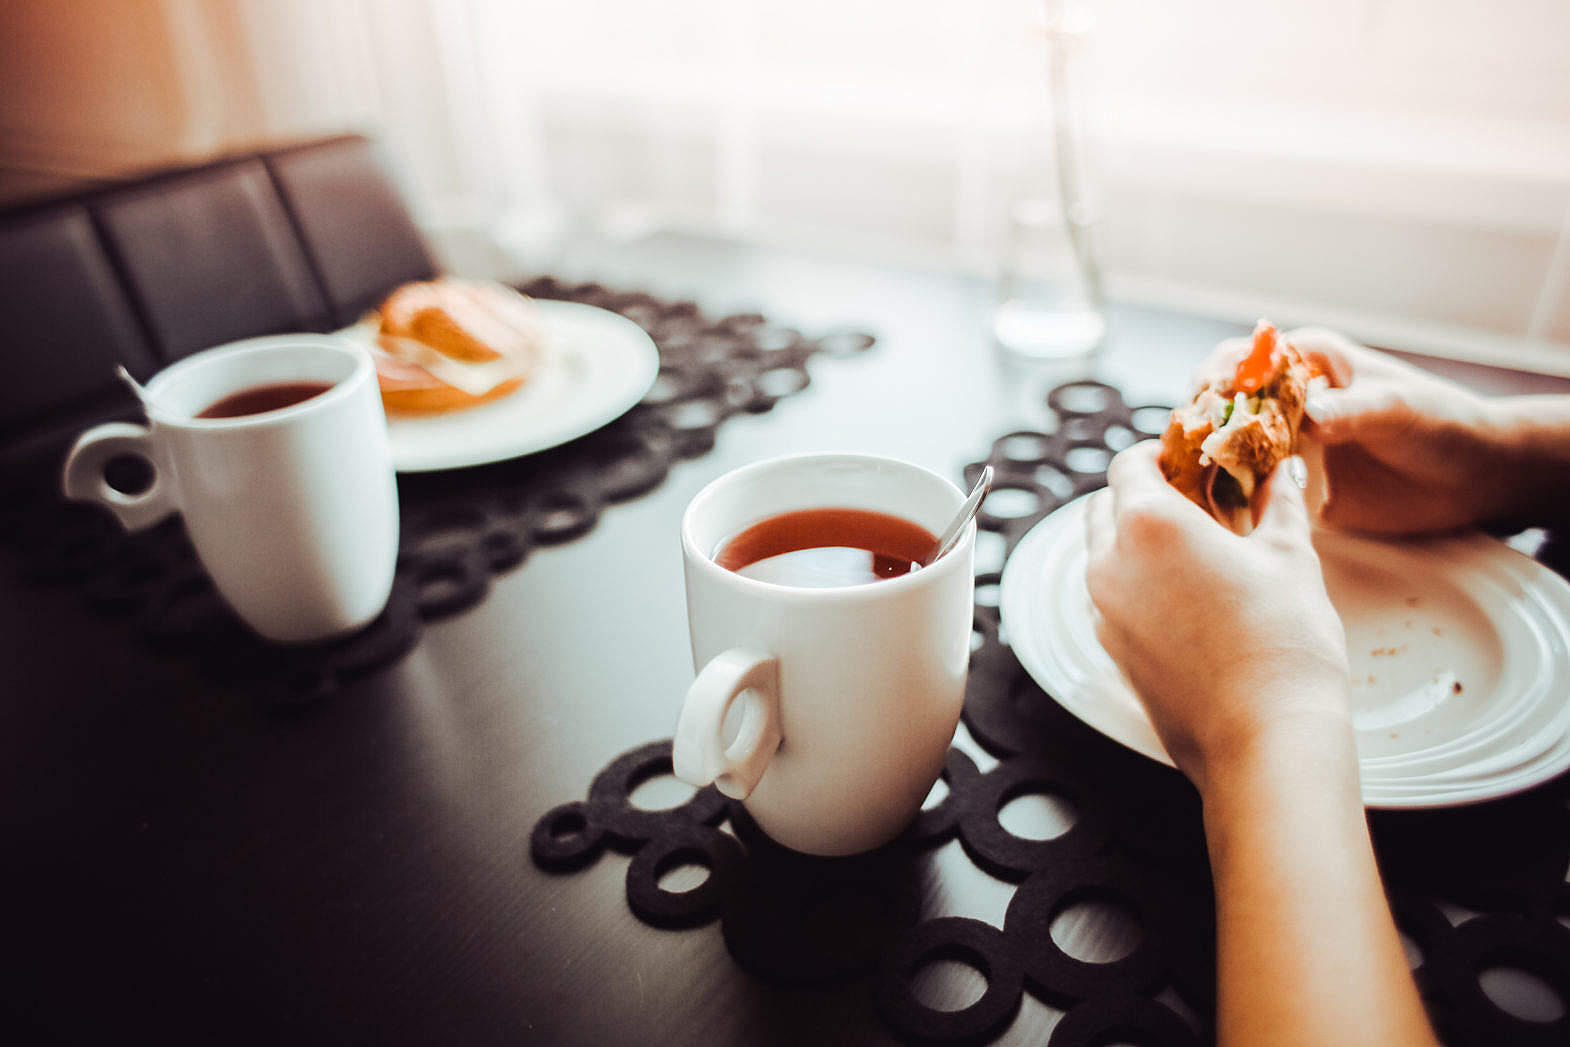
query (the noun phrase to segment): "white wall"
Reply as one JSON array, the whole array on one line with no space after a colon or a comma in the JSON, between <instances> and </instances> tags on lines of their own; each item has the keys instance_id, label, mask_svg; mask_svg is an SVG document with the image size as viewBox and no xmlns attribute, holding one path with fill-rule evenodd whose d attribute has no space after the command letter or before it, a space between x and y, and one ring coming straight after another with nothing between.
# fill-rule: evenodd
<instances>
[{"instance_id":1,"label":"white wall","mask_svg":"<svg viewBox=\"0 0 1570 1047\"><path fill-rule=\"evenodd\" d=\"M1006 211L1020 196L1052 193L1044 61L1036 0L911 4L903 0L668 0L93 0L0 2L0 194L52 173L89 174L210 152L245 142L360 127L385 138L426 224L522 249L520 268L538 262L532 247L553 230L643 222L984 271L997 260ZM1084 0L1094 20L1087 84L1099 155L1100 240L1114 289L1167 298L1295 305L1306 314L1364 316L1378 323L1481 332L1540 353L1570 349L1570 4L1559 0L1218 0Z\"/></svg>"}]
</instances>

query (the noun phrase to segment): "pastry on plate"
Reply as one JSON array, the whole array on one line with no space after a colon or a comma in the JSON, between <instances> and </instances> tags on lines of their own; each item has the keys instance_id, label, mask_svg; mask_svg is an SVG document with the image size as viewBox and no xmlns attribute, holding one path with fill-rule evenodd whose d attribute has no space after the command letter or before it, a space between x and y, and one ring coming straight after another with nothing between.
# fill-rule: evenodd
<instances>
[{"instance_id":1,"label":"pastry on plate","mask_svg":"<svg viewBox=\"0 0 1570 1047\"><path fill-rule=\"evenodd\" d=\"M388 414L427 414L459 410L509 395L527 382L544 357L545 335L536 309L527 297L500 285L445 278L402 285L388 296L368 322L374 337L372 346L383 402Z\"/></svg>"}]
</instances>

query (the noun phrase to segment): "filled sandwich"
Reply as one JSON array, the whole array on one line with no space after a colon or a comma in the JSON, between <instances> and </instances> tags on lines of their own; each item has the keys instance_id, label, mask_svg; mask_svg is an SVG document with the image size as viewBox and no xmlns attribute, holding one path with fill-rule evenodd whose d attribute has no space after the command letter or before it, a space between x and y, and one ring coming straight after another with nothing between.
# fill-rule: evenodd
<instances>
[{"instance_id":1,"label":"filled sandwich","mask_svg":"<svg viewBox=\"0 0 1570 1047\"><path fill-rule=\"evenodd\" d=\"M374 336L372 351L385 409L391 414L425 414L466 408L506 396L521 387L539 365L545 349L544 331L532 301L502 285L444 278L407 284L396 289L367 321Z\"/></svg>"},{"instance_id":2,"label":"filled sandwich","mask_svg":"<svg viewBox=\"0 0 1570 1047\"><path fill-rule=\"evenodd\" d=\"M1162 439L1159 463L1165 477L1177 489L1239 535L1251 532L1254 521L1253 500L1258 487L1284 458L1300 452L1299 435L1311 382L1324 382L1313 365L1281 337L1270 323L1261 320L1253 334L1251 348L1235 366L1205 378L1190 404L1175 409Z\"/></svg>"}]
</instances>

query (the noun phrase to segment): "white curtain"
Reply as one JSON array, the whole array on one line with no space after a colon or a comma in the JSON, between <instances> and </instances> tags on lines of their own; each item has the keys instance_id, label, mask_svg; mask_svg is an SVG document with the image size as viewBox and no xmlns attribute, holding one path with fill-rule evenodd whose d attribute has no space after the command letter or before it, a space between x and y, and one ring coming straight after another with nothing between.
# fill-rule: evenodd
<instances>
[{"instance_id":1,"label":"white curtain","mask_svg":"<svg viewBox=\"0 0 1570 1047\"><path fill-rule=\"evenodd\" d=\"M207 38L232 112L250 114L261 136L362 126L386 141L426 222L444 231L479 230L526 263L575 230L676 227L984 270L994 261L1010 203L1052 191L1040 0L911 3L906 0L245 0L169 0L187 39ZM1076 6L1092 23L1085 65L1101 202L1100 243L1113 292L1239 308L1290 302L1305 311L1488 331L1553 353L1570 343L1570 11L1564 0L1201 0L1086 0Z\"/></svg>"}]
</instances>

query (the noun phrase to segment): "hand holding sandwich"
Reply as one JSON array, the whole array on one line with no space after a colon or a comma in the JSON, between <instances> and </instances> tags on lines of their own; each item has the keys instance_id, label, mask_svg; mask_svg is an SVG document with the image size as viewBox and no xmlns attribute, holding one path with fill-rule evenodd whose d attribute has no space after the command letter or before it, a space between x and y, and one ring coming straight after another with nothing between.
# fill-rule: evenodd
<instances>
[{"instance_id":1,"label":"hand holding sandwich","mask_svg":"<svg viewBox=\"0 0 1570 1047\"><path fill-rule=\"evenodd\" d=\"M1551 396L1489 398L1322 328L1301 328L1284 336L1328 378L1331 387L1308 395L1304 438L1322 447L1329 492L1321 517L1332 526L1379 534L1421 533L1477 524L1549 525L1569 521L1570 517L1570 398ZM1215 358L1237 354L1238 347L1223 343Z\"/></svg>"},{"instance_id":2,"label":"hand holding sandwich","mask_svg":"<svg viewBox=\"0 0 1570 1047\"><path fill-rule=\"evenodd\" d=\"M1247 538L1230 532L1163 478L1154 442L1121 452L1109 470L1110 490L1094 495L1087 521L1090 555L1087 584L1102 618L1098 634L1138 690L1169 753L1200 790L1216 892L1218 940L1218 1040L1233 1045L1434 1045L1381 888L1363 813L1349 708L1344 633L1326 593L1309 535L1309 515L1289 457L1267 476L1254 499L1259 522Z\"/></svg>"},{"instance_id":3,"label":"hand holding sandwich","mask_svg":"<svg viewBox=\"0 0 1570 1047\"><path fill-rule=\"evenodd\" d=\"M1309 540L1309 518L1300 484L1302 461L1288 458L1266 480L1260 492L1261 517L1247 539L1220 526L1165 480L1157 464L1158 445L1148 441L1119 454L1109 469L1109 490L1093 496L1086 519L1090 556L1087 584L1101 615L1100 641L1143 697L1167 752L1203 792L1219 766L1244 755L1262 733L1312 719L1351 743L1344 630L1324 588L1318 558Z\"/></svg>"},{"instance_id":4,"label":"hand holding sandwich","mask_svg":"<svg viewBox=\"0 0 1570 1047\"><path fill-rule=\"evenodd\" d=\"M1421 533L1483 523L1570 524L1570 396L1488 398L1320 328L1299 329L1282 336L1262 321L1250 338L1224 342L1202 367L1191 402L1176 410L1160 445L1143 443L1118 455L1088 513L1089 591L1100 614L1099 636L1139 693L1166 748L1200 790L1218 902L1218 1038L1232 1044L1433 1044L1386 905L1364 820L1348 699L1344 633L1323 586L1302 490L1303 456L1320 458L1316 510L1328 525L1381 534Z\"/></svg>"}]
</instances>

